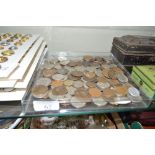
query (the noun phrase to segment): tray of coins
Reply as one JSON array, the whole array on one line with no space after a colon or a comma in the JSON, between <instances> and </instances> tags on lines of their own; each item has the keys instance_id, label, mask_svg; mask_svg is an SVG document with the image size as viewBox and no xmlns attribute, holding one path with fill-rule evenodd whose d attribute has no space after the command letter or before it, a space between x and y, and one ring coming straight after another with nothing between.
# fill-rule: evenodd
<instances>
[{"instance_id":1,"label":"tray of coins","mask_svg":"<svg viewBox=\"0 0 155 155\"><path fill-rule=\"evenodd\" d=\"M86 53L56 52L52 55L49 55L43 59L35 77L22 102L24 110L28 114L38 114L45 113L53 115L61 115L77 113L90 113L118 111L126 111L128 110L145 108L149 106L150 102L148 99L138 88L132 81L129 74L117 60L113 56L108 53Z\"/></svg>"}]
</instances>

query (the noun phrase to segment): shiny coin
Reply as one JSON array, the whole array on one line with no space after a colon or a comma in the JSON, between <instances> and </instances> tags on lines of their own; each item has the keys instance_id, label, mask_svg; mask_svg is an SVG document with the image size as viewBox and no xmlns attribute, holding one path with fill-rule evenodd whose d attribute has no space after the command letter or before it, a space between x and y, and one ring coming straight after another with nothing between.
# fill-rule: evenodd
<instances>
[{"instance_id":1,"label":"shiny coin","mask_svg":"<svg viewBox=\"0 0 155 155\"><path fill-rule=\"evenodd\" d=\"M118 73L117 78L121 83L127 83L128 82L128 78L123 74L119 74Z\"/></svg>"},{"instance_id":2,"label":"shiny coin","mask_svg":"<svg viewBox=\"0 0 155 155\"><path fill-rule=\"evenodd\" d=\"M107 88L105 89L104 89L102 94L103 98L107 99L111 98L116 97L116 93L113 89Z\"/></svg>"},{"instance_id":3,"label":"shiny coin","mask_svg":"<svg viewBox=\"0 0 155 155\"><path fill-rule=\"evenodd\" d=\"M33 87L31 93L32 91L32 95L36 98L42 98L46 96L48 92L48 87L42 85L38 85Z\"/></svg>"},{"instance_id":4,"label":"shiny coin","mask_svg":"<svg viewBox=\"0 0 155 155\"><path fill-rule=\"evenodd\" d=\"M70 87L66 87L66 88L68 91L68 92L70 95L74 95L76 90L77 89L71 86Z\"/></svg>"},{"instance_id":5,"label":"shiny coin","mask_svg":"<svg viewBox=\"0 0 155 155\"><path fill-rule=\"evenodd\" d=\"M3 63L7 61L9 59L6 57L0 56L0 63Z\"/></svg>"},{"instance_id":6,"label":"shiny coin","mask_svg":"<svg viewBox=\"0 0 155 155\"><path fill-rule=\"evenodd\" d=\"M70 74L73 76L78 77L80 77L84 74L82 72L78 71L72 71Z\"/></svg>"},{"instance_id":7,"label":"shiny coin","mask_svg":"<svg viewBox=\"0 0 155 155\"><path fill-rule=\"evenodd\" d=\"M64 75L60 74L56 74L52 76L52 79L57 80L66 80L68 78Z\"/></svg>"},{"instance_id":8,"label":"shiny coin","mask_svg":"<svg viewBox=\"0 0 155 155\"><path fill-rule=\"evenodd\" d=\"M42 73L44 77L49 78L51 77L57 72L56 69L43 69Z\"/></svg>"},{"instance_id":9,"label":"shiny coin","mask_svg":"<svg viewBox=\"0 0 155 155\"><path fill-rule=\"evenodd\" d=\"M119 96L126 96L128 92L128 88L125 86L118 86L114 87L114 89Z\"/></svg>"},{"instance_id":10,"label":"shiny coin","mask_svg":"<svg viewBox=\"0 0 155 155\"><path fill-rule=\"evenodd\" d=\"M118 104L122 105L120 104L124 105L122 104L127 104L131 103L131 100L129 98L125 97L115 97L112 102L111 100L109 103L113 105L120 105Z\"/></svg>"},{"instance_id":11,"label":"shiny coin","mask_svg":"<svg viewBox=\"0 0 155 155\"><path fill-rule=\"evenodd\" d=\"M0 50L3 50L5 48L2 46L0 46Z\"/></svg>"},{"instance_id":12,"label":"shiny coin","mask_svg":"<svg viewBox=\"0 0 155 155\"><path fill-rule=\"evenodd\" d=\"M81 81L74 81L73 86L76 88L80 88L84 86L83 82Z\"/></svg>"},{"instance_id":13,"label":"shiny coin","mask_svg":"<svg viewBox=\"0 0 155 155\"><path fill-rule=\"evenodd\" d=\"M134 87L130 87L128 90L128 92L131 96L136 97L140 96L140 93L138 89Z\"/></svg>"},{"instance_id":14,"label":"shiny coin","mask_svg":"<svg viewBox=\"0 0 155 155\"><path fill-rule=\"evenodd\" d=\"M86 106L86 103L85 102L81 102L78 98L74 97L72 97L71 100L71 105L76 108L82 108Z\"/></svg>"},{"instance_id":15,"label":"shiny coin","mask_svg":"<svg viewBox=\"0 0 155 155\"><path fill-rule=\"evenodd\" d=\"M108 102L106 101L102 98L93 98L92 100L94 104L98 106L99 107L101 107L107 105Z\"/></svg>"},{"instance_id":16,"label":"shiny coin","mask_svg":"<svg viewBox=\"0 0 155 155\"><path fill-rule=\"evenodd\" d=\"M59 86L61 87L55 87L52 91L53 95L64 95L68 93L67 89L63 86Z\"/></svg>"},{"instance_id":17,"label":"shiny coin","mask_svg":"<svg viewBox=\"0 0 155 155\"><path fill-rule=\"evenodd\" d=\"M68 64L70 61L68 60L64 60L59 63L64 66Z\"/></svg>"},{"instance_id":18,"label":"shiny coin","mask_svg":"<svg viewBox=\"0 0 155 155\"><path fill-rule=\"evenodd\" d=\"M63 81L59 80L56 80L52 81L52 85L51 83L52 87L58 87L63 85Z\"/></svg>"},{"instance_id":19,"label":"shiny coin","mask_svg":"<svg viewBox=\"0 0 155 155\"><path fill-rule=\"evenodd\" d=\"M15 52L11 50L7 50L0 53L4 56L10 56L14 54Z\"/></svg>"},{"instance_id":20,"label":"shiny coin","mask_svg":"<svg viewBox=\"0 0 155 155\"><path fill-rule=\"evenodd\" d=\"M95 98L93 97L100 97L101 95L101 91L99 89L95 88L89 88L89 95L90 93L91 97Z\"/></svg>"},{"instance_id":21,"label":"shiny coin","mask_svg":"<svg viewBox=\"0 0 155 155\"><path fill-rule=\"evenodd\" d=\"M110 87L110 84L107 82L101 83L103 82L97 82L97 87L102 90L103 90Z\"/></svg>"},{"instance_id":22,"label":"shiny coin","mask_svg":"<svg viewBox=\"0 0 155 155\"><path fill-rule=\"evenodd\" d=\"M1 42L1 45L4 46L9 46L11 44L8 42Z\"/></svg>"},{"instance_id":23,"label":"shiny coin","mask_svg":"<svg viewBox=\"0 0 155 155\"><path fill-rule=\"evenodd\" d=\"M58 68L57 73L64 75L66 75L69 71L66 69L59 69Z\"/></svg>"},{"instance_id":24,"label":"shiny coin","mask_svg":"<svg viewBox=\"0 0 155 155\"><path fill-rule=\"evenodd\" d=\"M95 86L97 85L93 82L87 82L86 85L91 88L97 87Z\"/></svg>"},{"instance_id":25,"label":"shiny coin","mask_svg":"<svg viewBox=\"0 0 155 155\"><path fill-rule=\"evenodd\" d=\"M64 83L65 86L69 86L73 85L73 81L71 80L68 80L64 81Z\"/></svg>"},{"instance_id":26,"label":"shiny coin","mask_svg":"<svg viewBox=\"0 0 155 155\"><path fill-rule=\"evenodd\" d=\"M51 79L47 78L40 78L36 80L36 84L34 85L38 85L49 86L51 83Z\"/></svg>"},{"instance_id":27,"label":"shiny coin","mask_svg":"<svg viewBox=\"0 0 155 155\"><path fill-rule=\"evenodd\" d=\"M15 46L12 46L8 48L11 50L15 50L19 49Z\"/></svg>"}]
</instances>

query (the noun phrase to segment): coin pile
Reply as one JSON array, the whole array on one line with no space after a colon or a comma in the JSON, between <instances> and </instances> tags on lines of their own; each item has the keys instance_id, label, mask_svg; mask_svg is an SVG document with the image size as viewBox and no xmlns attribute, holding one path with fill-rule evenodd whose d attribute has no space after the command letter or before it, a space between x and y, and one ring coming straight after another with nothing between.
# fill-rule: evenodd
<instances>
[{"instance_id":1,"label":"coin pile","mask_svg":"<svg viewBox=\"0 0 155 155\"><path fill-rule=\"evenodd\" d=\"M116 105L121 104L127 104L136 101L140 101L140 94L139 90L134 87L129 81L123 70L116 65L110 60L106 60L105 58L98 56L94 57L90 55L86 55L82 58L76 59L70 59L65 58L64 60L60 59L50 58L46 59L41 67L41 72L32 89L32 96L36 98L49 98L53 100L60 100L60 104L63 101L70 103L69 105L76 108L82 108L90 105L87 103L94 103L93 105L100 107L108 104L108 103ZM40 91L37 89L41 89ZM122 101L125 100L125 102Z\"/></svg>"}]
</instances>

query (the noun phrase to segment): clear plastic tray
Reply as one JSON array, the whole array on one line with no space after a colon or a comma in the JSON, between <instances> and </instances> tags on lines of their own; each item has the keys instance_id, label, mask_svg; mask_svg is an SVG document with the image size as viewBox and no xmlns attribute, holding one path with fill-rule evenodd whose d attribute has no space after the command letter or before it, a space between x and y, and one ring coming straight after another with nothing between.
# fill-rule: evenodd
<instances>
[{"instance_id":1,"label":"clear plastic tray","mask_svg":"<svg viewBox=\"0 0 155 155\"><path fill-rule=\"evenodd\" d=\"M50 53L49 53L45 56L37 70L36 74L32 80L32 82L28 89L26 94L22 101L23 110L26 115L31 116L62 116L66 115L83 114L92 114L99 113L116 112L129 111L148 108L151 103L150 99L146 97L144 93L133 83L130 77L130 75L124 67L115 59L111 53L99 53L93 52L89 53L85 52L56 52L52 54ZM33 97L32 93L32 89L36 84L37 79L41 77L42 77L42 71L44 64L48 61L52 59L55 60L57 59L62 60L82 60L84 55L90 55L94 57L98 56L104 58L108 64L107 67L118 67L122 70L124 74L128 79L128 83L132 86L138 89L140 93L140 99L134 101L126 95L127 96L125 96L127 100L122 99L117 102L116 99L119 95L117 93L114 101L114 98L106 99L102 96L97 99L100 99L106 101L106 105L102 106L97 106L99 103L96 102L96 104L94 104L94 97L87 98L87 100L82 98L79 99L74 102L70 99L75 96L74 95L69 97L61 96L57 98L53 97L55 98L50 99L48 98L44 99L40 99ZM73 105L81 103L82 103L86 102L85 106L81 107L82 108L77 108ZM76 67L72 67L72 72L75 68ZM54 88L49 87L49 90ZM104 89L100 92L103 93ZM102 102L103 101L98 101L98 102ZM110 88L112 88L113 89L111 85Z\"/></svg>"}]
</instances>

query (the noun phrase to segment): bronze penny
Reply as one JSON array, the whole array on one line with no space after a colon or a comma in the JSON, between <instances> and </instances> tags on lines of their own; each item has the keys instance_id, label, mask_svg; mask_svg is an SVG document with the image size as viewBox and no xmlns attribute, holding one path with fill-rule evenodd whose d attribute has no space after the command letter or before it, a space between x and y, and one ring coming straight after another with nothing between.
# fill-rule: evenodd
<instances>
[{"instance_id":1,"label":"bronze penny","mask_svg":"<svg viewBox=\"0 0 155 155\"><path fill-rule=\"evenodd\" d=\"M79 71L73 71L70 73L72 76L79 77L83 76L83 73Z\"/></svg>"},{"instance_id":2,"label":"bronze penny","mask_svg":"<svg viewBox=\"0 0 155 155\"><path fill-rule=\"evenodd\" d=\"M87 82L86 85L91 88L95 88L96 86L97 85L93 82Z\"/></svg>"},{"instance_id":3,"label":"bronze penny","mask_svg":"<svg viewBox=\"0 0 155 155\"><path fill-rule=\"evenodd\" d=\"M102 95L104 96L102 97L108 99L111 98L116 97L116 93L113 89L107 88L105 90L104 88Z\"/></svg>"},{"instance_id":4,"label":"bronze penny","mask_svg":"<svg viewBox=\"0 0 155 155\"><path fill-rule=\"evenodd\" d=\"M53 95L64 95L68 93L67 89L63 86L58 86L60 87L55 87L52 91Z\"/></svg>"},{"instance_id":5,"label":"bronze penny","mask_svg":"<svg viewBox=\"0 0 155 155\"><path fill-rule=\"evenodd\" d=\"M3 63L7 61L9 59L7 57L1 56L0 57L0 63Z\"/></svg>"},{"instance_id":6,"label":"bronze penny","mask_svg":"<svg viewBox=\"0 0 155 155\"><path fill-rule=\"evenodd\" d=\"M92 97L100 97L101 95L101 91L99 89L95 88L89 88L89 93L91 96Z\"/></svg>"},{"instance_id":7,"label":"bronze penny","mask_svg":"<svg viewBox=\"0 0 155 155\"><path fill-rule=\"evenodd\" d=\"M114 89L119 96L126 96L128 92L128 88L125 86L116 86Z\"/></svg>"},{"instance_id":8,"label":"bronze penny","mask_svg":"<svg viewBox=\"0 0 155 155\"><path fill-rule=\"evenodd\" d=\"M52 81L52 84L50 84L54 87L58 87L63 85L63 81L59 80L56 80Z\"/></svg>"},{"instance_id":9,"label":"bronze penny","mask_svg":"<svg viewBox=\"0 0 155 155\"><path fill-rule=\"evenodd\" d=\"M31 93L32 91L32 95L36 98L43 98L47 95L48 91L48 87L42 85L38 85L33 87Z\"/></svg>"},{"instance_id":10,"label":"bronze penny","mask_svg":"<svg viewBox=\"0 0 155 155\"><path fill-rule=\"evenodd\" d=\"M89 99L90 97L90 96L87 89L81 88L77 89L75 92L75 96L78 98L84 98Z\"/></svg>"},{"instance_id":11,"label":"bronze penny","mask_svg":"<svg viewBox=\"0 0 155 155\"><path fill-rule=\"evenodd\" d=\"M55 73L56 75L57 70L55 69L43 69L42 73L44 77L48 77L46 78L52 77Z\"/></svg>"}]
</instances>

